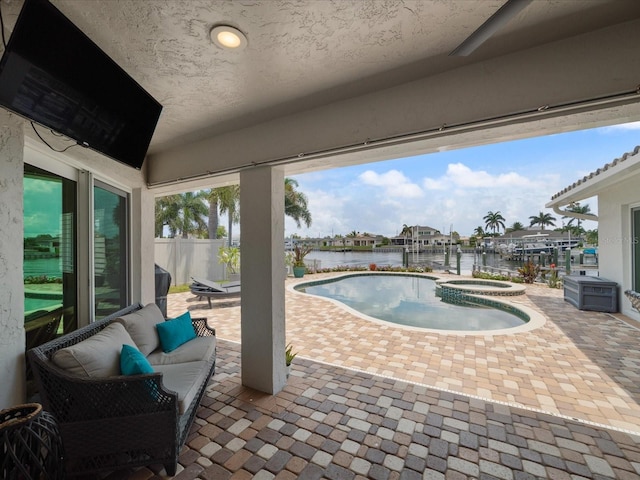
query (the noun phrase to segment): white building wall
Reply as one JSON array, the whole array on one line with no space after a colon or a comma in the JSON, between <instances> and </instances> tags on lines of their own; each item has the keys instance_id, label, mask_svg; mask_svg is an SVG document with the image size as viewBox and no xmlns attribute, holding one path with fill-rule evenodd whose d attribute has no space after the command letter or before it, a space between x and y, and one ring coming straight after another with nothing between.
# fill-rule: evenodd
<instances>
[{"instance_id":1,"label":"white building wall","mask_svg":"<svg viewBox=\"0 0 640 480\"><path fill-rule=\"evenodd\" d=\"M640 321L640 314L633 309L623 292L632 286L632 251L634 239L631 233L631 208L640 207L640 190L637 185L640 180L640 174L634 174L612 187L598 193L598 221L599 243L598 247L599 265L599 273L601 277L617 282L619 286L619 305L621 312L630 317Z\"/></svg>"},{"instance_id":2,"label":"white building wall","mask_svg":"<svg viewBox=\"0 0 640 480\"><path fill-rule=\"evenodd\" d=\"M20 118L0 110L0 178L0 386L0 410L24 402L25 393L24 368L25 333L24 329L23 244L23 124Z\"/></svg>"}]
</instances>

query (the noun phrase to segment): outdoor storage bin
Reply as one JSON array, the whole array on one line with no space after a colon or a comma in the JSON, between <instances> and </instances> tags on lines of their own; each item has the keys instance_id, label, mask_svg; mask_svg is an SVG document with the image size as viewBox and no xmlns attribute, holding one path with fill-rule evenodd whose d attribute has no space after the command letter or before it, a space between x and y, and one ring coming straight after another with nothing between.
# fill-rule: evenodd
<instances>
[{"instance_id":1,"label":"outdoor storage bin","mask_svg":"<svg viewBox=\"0 0 640 480\"><path fill-rule=\"evenodd\" d=\"M618 286L616 282L610 281L600 277L588 276L566 276L563 278L564 290L564 299L579 309L584 310L614 313L618 311L618 305L617 292Z\"/></svg>"}]
</instances>

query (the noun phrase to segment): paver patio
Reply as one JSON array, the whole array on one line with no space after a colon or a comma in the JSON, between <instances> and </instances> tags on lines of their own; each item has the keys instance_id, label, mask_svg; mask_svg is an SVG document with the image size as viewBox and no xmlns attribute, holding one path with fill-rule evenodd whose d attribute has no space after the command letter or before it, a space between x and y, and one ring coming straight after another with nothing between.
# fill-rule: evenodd
<instances>
[{"instance_id":1,"label":"paver patio","mask_svg":"<svg viewBox=\"0 0 640 480\"><path fill-rule=\"evenodd\" d=\"M287 341L293 343L302 356L318 361L492 400L640 433L640 330L625 322L623 316L579 310L563 300L563 291L540 285L529 285L525 295L509 298L514 304L523 304L541 312L547 319L543 326L530 332L505 335L463 335L429 332L364 319L325 299L287 291L286 302ZM210 310L205 299L200 301L190 293L170 295L168 315L177 315L188 309L195 315L207 316L221 339L240 341L240 300L218 301ZM302 281L315 280L332 274L306 276ZM301 282L290 277L288 285Z\"/></svg>"},{"instance_id":2,"label":"paver patio","mask_svg":"<svg viewBox=\"0 0 640 480\"><path fill-rule=\"evenodd\" d=\"M519 479L549 478L566 479L640 479L640 429L637 378L639 332L619 316L579 311L562 300L562 291L533 286L518 300L544 313L548 320L542 327L522 335L466 336L420 332L366 321L323 299L287 292L287 338L301 352L285 390L274 396L250 390L240 385L239 301L220 301L209 311L206 300L199 301L190 293L169 295L169 316L190 310L193 316L207 316L220 337L217 370L180 459L178 479L276 478L383 479ZM163 475L159 467L112 473L110 480L125 478L143 480Z\"/></svg>"}]
</instances>

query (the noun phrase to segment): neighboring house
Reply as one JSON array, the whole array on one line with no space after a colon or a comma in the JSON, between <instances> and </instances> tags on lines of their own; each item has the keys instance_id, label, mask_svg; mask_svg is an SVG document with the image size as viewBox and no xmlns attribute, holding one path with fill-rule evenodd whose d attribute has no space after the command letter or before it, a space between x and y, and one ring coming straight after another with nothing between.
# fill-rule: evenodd
<instances>
[{"instance_id":1,"label":"neighboring house","mask_svg":"<svg viewBox=\"0 0 640 480\"><path fill-rule=\"evenodd\" d=\"M634 150L614 160L572 184L553 196L545 207L554 209L557 214L598 221L598 235L599 276L617 282L619 286L619 305L621 312L630 317L640 321L640 313L634 310L624 294L625 289L640 290L640 197L640 146L636 146ZM579 217L575 214L564 210L572 203L598 196L598 215L584 215Z\"/></svg>"},{"instance_id":2,"label":"neighboring house","mask_svg":"<svg viewBox=\"0 0 640 480\"><path fill-rule=\"evenodd\" d=\"M356 247L369 246L374 247L380 245L382 242L383 236L359 235L361 234L354 236L335 237L331 239L321 239L320 245L336 247Z\"/></svg>"},{"instance_id":3,"label":"neighboring house","mask_svg":"<svg viewBox=\"0 0 640 480\"><path fill-rule=\"evenodd\" d=\"M454 237L452 240L451 235L443 234L438 230L432 227L416 225L417 226L410 226L411 234L406 235L398 235L391 238L391 245L406 246L417 249L429 249L437 246L446 245L450 243L458 243Z\"/></svg>"}]
</instances>

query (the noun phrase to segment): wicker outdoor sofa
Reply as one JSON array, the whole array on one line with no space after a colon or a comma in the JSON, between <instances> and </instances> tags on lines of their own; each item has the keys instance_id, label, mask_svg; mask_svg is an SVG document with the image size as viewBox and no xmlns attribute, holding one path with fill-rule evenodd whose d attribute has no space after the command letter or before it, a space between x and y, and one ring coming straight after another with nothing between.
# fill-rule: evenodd
<instances>
[{"instance_id":1,"label":"wicker outdoor sofa","mask_svg":"<svg viewBox=\"0 0 640 480\"><path fill-rule=\"evenodd\" d=\"M65 469L68 476L117 470L127 467L162 464L169 476L175 475L179 452L184 444L198 407L215 368L216 332L207 326L206 319L189 319L196 336L168 352L152 334L179 321L167 322L156 305L135 304L92 324L28 351L27 355L32 366L44 409L54 414L58 422L65 451ZM131 346L137 350L134 356L139 361L139 353L144 355L154 373L121 375L122 357Z\"/></svg>"}]
</instances>

